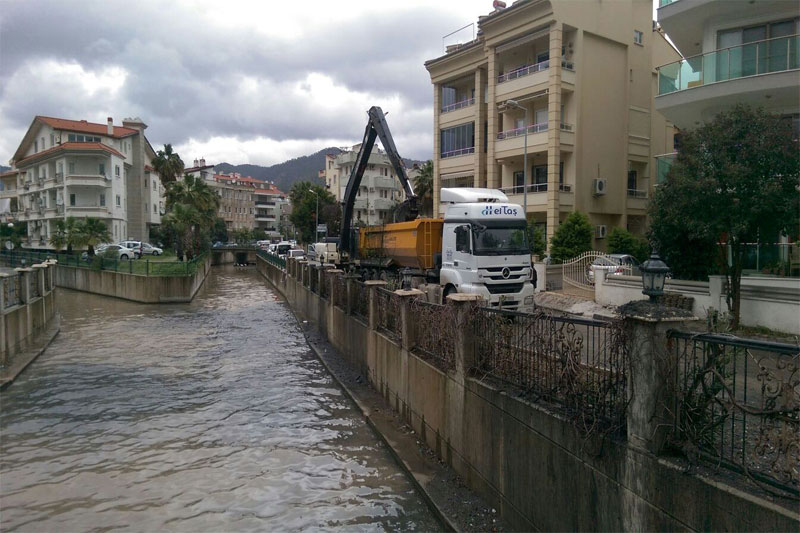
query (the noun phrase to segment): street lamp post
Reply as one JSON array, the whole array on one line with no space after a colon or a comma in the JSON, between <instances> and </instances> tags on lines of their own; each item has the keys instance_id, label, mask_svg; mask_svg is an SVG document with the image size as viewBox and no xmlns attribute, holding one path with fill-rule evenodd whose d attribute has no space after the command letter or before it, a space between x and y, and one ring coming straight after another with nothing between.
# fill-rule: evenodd
<instances>
[{"instance_id":1,"label":"street lamp post","mask_svg":"<svg viewBox=\"0 0 800 533\"><path fill-rule=\"evenodd\" d=\"M315 243L319 241L319 194L313 190L309 188L309 192L310 192L316 196L316 210L315 231Z\"/></svg>"},{"instance_id":2,"label":"street lamp post","mask_svg":"<svg viewBox=\"0 0 800 533\"><path fill-rule=\"evenodd\" d=\"M510 108L522 109L524 113L523 123L524 121L524 146L523 159L524 173L523 177L524 181L523 196L523 211L525 214L527 224L527 195L529 178L528 177L527 150L528 128L528 111L526 107L522 106L515 100L506 100L505 105Z\"/></svg>"}]
</instances>

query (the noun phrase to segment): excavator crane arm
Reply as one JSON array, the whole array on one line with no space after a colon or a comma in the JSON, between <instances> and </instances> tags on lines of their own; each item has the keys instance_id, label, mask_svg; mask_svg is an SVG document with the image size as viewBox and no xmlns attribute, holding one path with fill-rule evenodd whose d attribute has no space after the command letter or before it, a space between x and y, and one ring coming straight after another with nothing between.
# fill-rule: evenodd
<instances>
[{"instance_id":1,"label":"excavator crane arm","mask_svg":"<svg viewBox=\"0 0 800 533\"><path fill-rule=\"evenodd\" d=\"M361 146L351 172L342 203L343 208L340 241L340 253L350 254L351 248L355 243L351 243L351 223L354 205L364 173L368 164L376 138L380 138L381 143L404 190L406 196L406 200L398 211L403 214L404 220L414 220L418 215L417 197L409 180L402 159L398 153L381 108L373 105L368 112L368 121Z\"/></svg>"}]
</instances>

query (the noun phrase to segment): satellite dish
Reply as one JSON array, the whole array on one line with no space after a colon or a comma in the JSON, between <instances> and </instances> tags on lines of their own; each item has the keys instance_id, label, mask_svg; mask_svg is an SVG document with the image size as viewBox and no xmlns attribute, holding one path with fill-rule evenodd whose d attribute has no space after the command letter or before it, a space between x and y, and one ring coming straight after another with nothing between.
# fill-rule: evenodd
<instances>
[{"instance_id":1,"label":"satellite dish","mask_svg":"<svg viewBox=\"0 0 800 533\"><path fill-rule=\"evenodd\" d=\"M15 249L14 248L14 243L11 241L9 240L5 242L5 245L6 249L11 250Z\"/></svg>"}]
</instances>

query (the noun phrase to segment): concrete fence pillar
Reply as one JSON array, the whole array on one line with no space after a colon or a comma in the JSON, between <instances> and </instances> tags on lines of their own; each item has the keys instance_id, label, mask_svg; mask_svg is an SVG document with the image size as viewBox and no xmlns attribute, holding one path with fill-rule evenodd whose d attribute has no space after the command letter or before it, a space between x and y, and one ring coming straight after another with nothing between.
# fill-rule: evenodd
<instances>
[{"instance_id":1,"label":"concrete fence pillar","mask_svg":"<svg viewBox=\"0 0 800 533\"><path fill-rule=\"evenodd\" d=\"M624 312L625 325L629 338L630 346L627 389L628 393L627 432L628 444L658 454L662 449L673 423L670 411L674 405L674 400L668 380L675 375L677 361L673 352L668 349L667 330L680 328L688 322L696 320L689 311L670 309L670 315L680 314L666 318L655 318L661 314L656 310L665 308L661 306L653 306L650 302L642 301L633 310Z\"/></svg>"},{"instance_id":2,"label":"concrete fence pillar","mask_svg":"<svg viewBox=\"0 0 800 533\"><path fill-rule=\"evenodd\" d=\"M336 278L339 277L344 276L344 271L339 269L326 269L326 273L323 278L327 285L330 305L332 309L337 303L346 304L347 299L347 295L342 295L336 294L335 289ZM345 301L341 302L340 303L340 299Z\"/></svg>"},{"instance_id":3,"label":"concrete fence pillar","mask_svg":"<svg viewBox=\"0 0 800 533\"><path fill-rule=\"evenodd\" d=\"M13 281L7 273L0 273L0 365L5 366L8 364L7 338L5 313L6 303L6 297L9 292L8 284Z\"/></svg>"},{"instance_id":4,"label":"concrete fence pillar","mask_svg":"<svg viewBox=\"0 0 800 533\"><path fill-rule=\"evenodd\" d=\"M416 342L416 333L415 322L413 318L413 312L411 304L413 300L426 296L423 291L416 289L398 290L394 291L400 301L400 314L401 344L402 348L408 351L412 349Z\"/></svg>"},{"instance_id":5,"label":"concrete fence pillar","mask_svg":"<svg viewBox=\"0 0 800 533\"><path fill-rule=\"evenodd\" d=\"M355 305L355 291L356 283L359 278L355 276L347 275L345 279L346 285L346 304L345 308L348 315L352 315L354 311Z\"/></svg>"},{"instance_id":6,"label":"concrete fence pillar","mask_svg":"<svg viewBox=\"0 0 800 533\"><path fill-rule=\"evenodd\" d=\"M45 296L45 277L48 267L46 264L39 264L31 266L34 270L33 274L35 278L38 289L39 296L41 297L42 313L42 325L46 324L47 320L47 308Z\"/></svg>"},{"instance_id":7,"label":"concrete fence pillar","mask_svg":"<svg viewBox=\"0 0 800 533\"><path fill-rule=\"evenodd\" d=\"M442 324L441 327L453 329L454 341L455 372L454 379L462 385L471 368L475 367L477 356L476 339L474 332L469 323L472 312L482 299L481 295L473 294L454 293L447 296L446 305L451 306L455 309L454 324Z\"/></svg>"},{"instance_id":8,"label":"concrete fence pillar","mask_svg":"<svg viewBox=\"0 0 800 533\"><path fill-rule=\"evenodd\" d=\"M31 307L29 304L32 298L31 284L31 280L33 273L33 269L29 268L16 268L15 270L20 277L20 303L24 303L26 308L26 338L33 334L33 323L31 313Z\"/></svg>"},{"instance_id":9,"label":"concrete fence pillar","mask_svg":"<svg viewBox=\"0 0 800 533\"><path fill-rule=\"evenodd\" d=\"M380 287L384 287L388 284L384 281L378 280L369 280L364 283L367 288L369 296L369 326L370 330L377 330L378 324L378 296L377 289Z\"/></svg>"}]
</instances>

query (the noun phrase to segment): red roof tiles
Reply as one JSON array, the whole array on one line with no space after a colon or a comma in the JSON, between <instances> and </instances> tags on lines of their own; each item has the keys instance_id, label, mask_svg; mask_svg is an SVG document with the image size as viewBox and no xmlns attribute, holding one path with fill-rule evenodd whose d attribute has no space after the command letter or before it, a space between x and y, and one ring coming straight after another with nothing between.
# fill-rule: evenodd
<instances>
[{"instance_id":1,"label":"red roof tiles","mask_svg":"<svg viewBox=\"0 0 800 533\"><path fill-rule=\"evenodd\" d=\"M55 129L88 133L99 135L108 135L107 124L91 123L84 120L79 121L42 116L35 117L39 119ZM113 126L113 137L118 138L126 137L138 133L136 129L118 126Z\"/></svg>"},{"instance_id":2,"label":"red roof tiles","mask_svg":"<svg viewBox=\"0 0 800 533\"><path fill-rule=\"evenodd\" d=\"M84 142L67 142L39 152L26 157L16 162L17 167L18 166L30 160L62 151L70 150L71 151L81 151L100 150L125 158L125 156L118 151L104 144L95 142L88 143Z\"/></svg>"}]
</instances>

